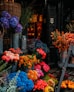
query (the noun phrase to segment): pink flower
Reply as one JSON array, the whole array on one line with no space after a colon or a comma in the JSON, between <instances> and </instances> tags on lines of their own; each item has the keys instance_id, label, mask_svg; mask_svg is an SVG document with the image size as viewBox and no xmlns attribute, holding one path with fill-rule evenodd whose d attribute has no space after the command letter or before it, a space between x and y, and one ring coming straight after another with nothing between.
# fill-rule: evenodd
<instances>
[{"instance_id":1,"label":"pink flower","mask_svg":"<svg viewBox=\"0 0 74 92\"><path fill-rule=\"evenodd\" d=\"M5 55L3 55L2 57L2 61L3 60L7 62L11 61L10 60L10 57L9 57Z\"/></svg>"},{"instance_id":2,"label":"pink flower","mask_svg":"<svg viewBox=\"0 0 74 92\"><path fill-rule=\"evenodd\" d=\"M34 69L41 69L41 65L37 64L34 66Z\"/></svg>"},{"instance_id":3,"label":"pink flower","mask_svg":"<svg viewBox=\"0 0 74 92\"><path fill-rule=\"evenodd\" d=\"M35 50L40 54L41 56L42 54L42 59L45 59L46 58L46 54L42 48L39 48Z\"/></svg>"},{"instance_id":4,"label":"pink flower","mask_svg":"<svg viewBox=\"0 0 74 92\"><path fill-rule=\"evenodd\" d=\"M42 66L46 64L43 60L42 62L40 62L41 67Z\"/></svg>"},{"instance_id":5,"label":"pink flower","mask_svg":"<svg viewBox=\"0 0 74 92\"><path fill-rule=\"evenodd\" d=\"M45 59L46 57L46 53L45 53L42 55L42 59Z\"/></svg>"},{"instance_id":6,"label":"pink flower","mask_svg":"<svg viewBox=\"0 0 74 92\"><path fill-rule=\"evenodd\" d=\"M15 49L14 48L11 48L8 50L12 52L15 53Z\"/></svg>"},{"instance_id":7,"label":"pink flower","mask_svg":"<svg viewBox=\"0 0 74 92\"><path fill-rule=\"evenodd\" d=\"M46 73L47 72L51 69L50 68L46 63L44 66L43 64L43 69Z\"/></svg>"},{"instance_id":8,"label":"pink flower","mask_svg":"<svg viewBox=\"0 0 74 92\"><path fill-rule=\"evenodd\" d=\"M43 75L45 74L41 71L43 70L37 69L36 70L38 74L38 78L45 76Z\"/></svg>"}]
</instances>

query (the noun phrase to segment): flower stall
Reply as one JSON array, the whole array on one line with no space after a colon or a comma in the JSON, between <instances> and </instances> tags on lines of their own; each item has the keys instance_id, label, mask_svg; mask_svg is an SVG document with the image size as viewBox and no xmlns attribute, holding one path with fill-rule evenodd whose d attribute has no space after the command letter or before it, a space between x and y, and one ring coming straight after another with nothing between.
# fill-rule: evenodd
<instances>
[{"instance_id":1,"label":"flower stall","mask_svg":"<svg viewBox=\"0 0 74 92\"><path fill-rule=\"evenodd\" d=\"M74 33L68 32L64 33L63 30L61 33L57 28L56 31L52 32L51 34L52 40L52 44L57 48L60 55L61 60L63 57L64 59L66 55L70 46L71 45L72 45L72 49L71 47L72 51L72 55L70 56L72 56L72 60L73 60L74 54ZM73 61L69 62L72 63L73 63Z\"/></svg>"},{"instance_id":2,"label":"flower stall","mask_svg":"<svg viewBox=\"0 0 74 92\"><path fill-rule=\"evenodd\" d=\"M20 48L14 49L16 48L11 48L7 50L5 50L2 54L1 58L1 62L4 62L1 64L0 62L1 67L0 68L0 73L2 78L3 78L0 84L0 91L3 92L54 92L55 90L54 91L56 84L57 86L58 81L56 77L54 77L56 76L48 72L52 69L51 68L45 61L45 59L49 50L48 49L46 45L45 43L44 45L44 43L39 40L39 42L37 39L34 50L32 53L33 54L24 54ZM39 43L41 42L41 44Z\"/></svg>"},{"instance_id":3,"label":"flower stall","mask_svg":"<svg viewBox=\"0 0 74 92\"><path fill-rule=\"evenodd\" d=\"M3 39L5 35L7 35L8 32L9 36L8 36L10 40L10 47L16 48L15 49L20 47L19 44L20 36L22 32L23 27L22 26L19 22L19 20L17 16L11 16L11 14L6 11L2 11L1 14L0 21L0 25L2 28L3 34L4 32ZM3 43L1 40L0 43L3 44ZM2 45L1 50L3 47L3 45ZM2 38L2 37L1 36L1 38ZM8 49L8 48L7 47L7 49ZM2 42L2 43L1 43L1 42Z\"/></svg>"},{"instance_id":4,"label":"flower stall","mask_svg":"<svg viewBox=\"0 0 74 92\"><path fill-rule=\"evenodd\" d=\"M67 78L63 78L65 77L65 73L66 73L68 66L70 68L74 68L74 62L73 64L74 60L74 52L73 54L74 50L74 34L70 32L65 32L67 33L61 32L56 29L57 30L51 33L52 41L53 44L57 49L58 47L58 51L60 55L60 61L62 62L58 62L61 64L59 65L62 69L62 73L61 71L60 79L58 85L58 89L57 87L56 92L60 92L60 90L61 88L69 92L74 91L73 88L74 90L74 82L68 75Z\"/></svg>"},{"instance_id":5,"label":"flower stall","mask_svg":"<svg viewBox=\"0 0 74 92\"><path fill-rule=\"evenodd\" d=\"M57 50L59 59L60 60L56 62L58 66L57 68L56 65L50 65L53 60L51 59L54 58L54 62L55 60L55 58L53 57L52 56L50 61L50 54L55 54L53 53L49 53L53 51L50 51L51 47L50 46L48 47L46 43L42 42L40 39L40 34L37 34L38 32L41 33L41 30L43 30L42 26L46 23L47 19L45 20L44 16L41 14L37 15L36 12L33 14L34 11L31 10L35 7L31 7L26 5L27 7L24 6L20 0L17 2L21 2L21 4L15 3L15 1L13 0L1 0L0 7L1 7L0 10L0 92L60 92L59 89L61 89L61 92L65 92L67 89L72 92L72 91L74 92L74 77L70 78L70 74L64 72L66 72L67 65L71 67L71 66L74 67L74 35L73 31L69 32L58 31L60 30L56 29L55 31L51 32L51 35L49 34L51 37L53 47ZM25 30L28 32L29 31L34 31L35 33L35 29L37 33L34 34L38 36L37 37L29 39L29 38L26 37L30 35L27 32L27 36ZM6 39L5 36L9 38L8 44L5 40ZM36 24L33 26L37 28L33 28L32 28L32 23ZM69 30L71 26L67 25L67 27ZM21 6L22 4L22 9L23 9L21 14ZM33 21L32 19L32 15L35 15L36 13L36 16L33 16ZM28 25L27 25L29 22L30 20L30 24ZM61 70L60 67L62 68L62 71L59 70ZM28 27L31 25L31 28ZM7 45L8 45L8 49L6 46ZM26 2L24 1L23 1L24 3ZM44 30L46 30L45 27ZM69 57L68 56L70 56L70 60ZM70 54L69 52L70 49ZM69 62L66 61L68 61L69 59ZM67 62L66 64L64 63ZM33 1L32 3L34 3ZM42 24L43 22L44 24ZM6 43L6 45L4 44ZM39 22L36 22L37 21ZM55 53L55 50L54 51ZM67 64L68 63L70 64Z\"/></svg>"}]
</instances>

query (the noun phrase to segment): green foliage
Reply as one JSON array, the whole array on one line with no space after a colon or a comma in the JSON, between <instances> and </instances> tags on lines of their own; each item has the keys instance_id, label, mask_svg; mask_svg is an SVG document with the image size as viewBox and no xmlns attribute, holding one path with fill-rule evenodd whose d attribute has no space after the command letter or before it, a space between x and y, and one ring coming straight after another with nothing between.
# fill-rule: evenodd
<instances>
[{"instance_id":1,"label":"green foliage","mask_svg":"<svg viewBox=\"0 0 74 92\"><path fill-rule=\"evenodd\" d=\"M29 22L29 20L31 16L33 13L32 8L30 7L23 8L22 6L22 12L20 20L24 30L25 28Z\"/></svg>"},{"instance_id":2,"label":"green foliage","mask_svg":"<svg viewBox=\"0 0 74 92\"><path fill-rule=\"evenodd\" d=\"M66 25L67 30L70 32L74 32L74 24L69 23L69 24Z\"/></svg>"},{"instance_id":3,"label":"green foliage","mask_svg":"<svg viewBox=\"0 0 74 92\"><path fill-rule=\"evenodd\" d=\"M0 67L0 72L4 69L6 68L7 64L8 63L3 63Z\"/></svg>"},{"instance_id":4,"label":"green foliage","mask_svg":"<svg viewBox=\"0 0 74 92\"><path fill-rule=\"evenodd\" d=\"M30 17L31 17L34 12L33 10L34 6L33 8L35 2L37 1L35 0L30 1L32 2L24 1L25 0L21 1L22 11L20 20L24 30L25 28L29 22Z\"/></svg>"}]
</instances>

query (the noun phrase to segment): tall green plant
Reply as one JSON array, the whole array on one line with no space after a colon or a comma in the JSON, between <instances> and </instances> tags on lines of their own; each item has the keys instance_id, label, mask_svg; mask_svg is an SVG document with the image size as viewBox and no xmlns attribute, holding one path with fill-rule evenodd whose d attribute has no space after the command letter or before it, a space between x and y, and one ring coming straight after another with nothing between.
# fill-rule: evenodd
<instances>
[{"instance_id":1,"label":"tall green plant","mask_svg":"<svg viewBox=\"0 0 74 92\"><path fill-rule=\"evenodd\" d=\"M35 7L33 7L36 1L37 0L33 0L30 2L22 0L21 2L22 10L21 16L20 20L22 25L23 25L23 29L25 29L25 28L29 22L30 18L34 12L33 13L33 8Z\"/></svg>"},{"instance_id":2,"label":"tall green plant","mask_svg":"<svg viewBox=\"0 0 74 92\"><path fill-rule=\"evenodd\" d=\"M24 30L25 28L29 22L30 17L32 16L33 12L31 7L25 7L27 8L22 8L21 21L21 23L23 27Z\"/></svg>"}]
</instances>

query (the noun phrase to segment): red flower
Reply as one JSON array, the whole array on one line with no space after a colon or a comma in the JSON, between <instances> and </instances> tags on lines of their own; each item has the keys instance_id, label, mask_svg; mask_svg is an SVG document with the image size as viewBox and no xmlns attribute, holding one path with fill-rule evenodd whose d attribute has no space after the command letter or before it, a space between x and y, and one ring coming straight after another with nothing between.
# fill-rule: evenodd
<instances>
[{"instance_id":1,"label":"red flower","mask_svg":"<svg viewBox=\"0 0 74 92\"><path fill-rule=\"evenodd\" d=\"M43 69L46 73L47 72L51 69L50 68L46 63L44 66L43 64Z\"/></svg>"},{"instance_id":2,"label":"red flower","mask_svg":"<svg viewBox=\"0 0 74 92\"><path fill-rule=\"evenodd\" d=\"M43 61L41 62L40 63L41 66L45 65L45 62Z\"/></svg>"},{"instance_id":3,"label":"red flower","mask_svg":"<svg viewBox=\"0 0 74 92\"><path fill-rule=\"evenodd\" d=\"M5 55L3 55L2 57L2 61L3 60L7 62L11 61L10 60L10 57L9 57Z\"/></svg>"},{"instance_id":4,"label":"red flower","mask_svg":"<svg viewBox=\"0 0 74 92\"><path fill-rule=\"evenodd\" d=\"M45 59L46 58L46 54L42 48L39 48L35 50L40 54L41 56L42 54L42 59Z\"/></svg>"},{"instance_id":5,"label":"red flower","mask_svg":"<svg viewBox=\"0 0 74 92\"><path fill-rule=\"evenodd\" d=\"M48 85L47 82L41 79L39 81L38 79L34 86L34 91L37 90L44 90L44 88Z\"/></svg>"},{"instance_id":6,"label":"red flower","mask_svg":"<svg viewBox=\"0 0 74 92\"><path fill-rule=\"evenodd\" d=\"M41 69L41 65L37 64L34 66L34 69Z\"/></svg>"},{"instance_id":7,"label":"red flower","mask_svg":"<svg viewBox=\"0 0 74 92\"><path fill-rule=\"evenodd\" d=\"M40 64L45 72L48 72L50 70L50 66L48 65L47 65L43 60Z\"/></svg>"}]
</instances>

